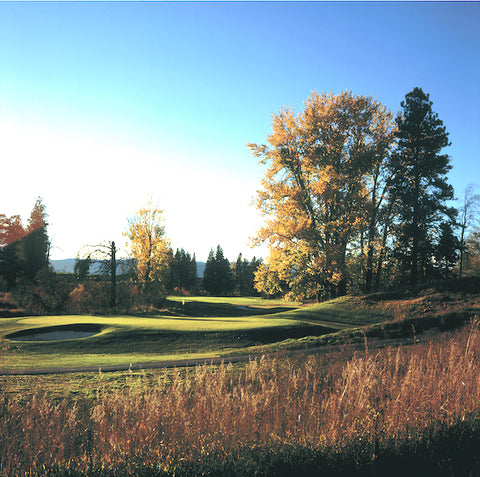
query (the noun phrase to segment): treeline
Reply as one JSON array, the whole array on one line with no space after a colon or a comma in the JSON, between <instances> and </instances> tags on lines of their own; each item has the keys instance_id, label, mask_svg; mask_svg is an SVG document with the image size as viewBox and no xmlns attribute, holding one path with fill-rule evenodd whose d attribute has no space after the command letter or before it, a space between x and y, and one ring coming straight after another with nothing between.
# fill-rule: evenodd
<instances>
[{"instance_id":1,"label":"treeline","mask_svg":"<svg viewBox=\"0 0 480 477\"><path fill-rule=\"evenodd\" d=\"M24 309L33 313L51 313L72 312L87 313L117 311L130 311L162 306L167 294L189 295L198 294L227 295L253 295L258 293L254 287L254 275L261 261L254 258L251 262L241 256L232 264L224 257L222 248L218 245L215 253L212 249L207 261L203 280L197 276L196 256L181 248L174 253L165 234L162 211L151 203L129 219L129 226L126 234L130 248L128 256L119 257L120 251L113 241L85 247L78 253L73 274L58 274L50 267L49 258L50 243L47 230L47 215L42 200L38 198L25 228L19 216L0 216L0 291L11 291Z\"/></svg>"},{"instance_id":2,"label":"treeline","mask_svg":"<svg viewBox=\"0 0 480 477\"><path fill-rule=\"evenodd\" d=\"M473 226L478 199L471 189L467 190L459 211L451 206L455 194L447 176L451 168L450 157L442 151L450 144L445 126L433 110L429 95L416 87L406 95L396 119L383 105L369 97L358 96L345 92L338 95L313 93L304 104L304 109L297 116L290 108L273 115L272 132L267 138L267 144L249 144L250 150L268 167L255 203L265 217L265 224L255 239L269 247L269 256L256 275L256 287L265 293L324 299L350 292L370 292L401 285L410 285L467 273L478 273L478 267L473 270L479 235Z\"/></svg>"},{"instance_id":3,"label":"treeline","mask_svg":"<svg viewBox=\"0 0 480 477\"><path fill-rule=\"evenodd\" d=\"M234 295L243 296L256 296L258 293L254 286L254 279L255 273L263 260L254 258L250 261L242 257L241 252L235 262L231 263L224 256L223 250L219 244L215 250L210 250L204 271L203 282L203 289L211 295L216 296Z\"/></svg>"}]
</instances>

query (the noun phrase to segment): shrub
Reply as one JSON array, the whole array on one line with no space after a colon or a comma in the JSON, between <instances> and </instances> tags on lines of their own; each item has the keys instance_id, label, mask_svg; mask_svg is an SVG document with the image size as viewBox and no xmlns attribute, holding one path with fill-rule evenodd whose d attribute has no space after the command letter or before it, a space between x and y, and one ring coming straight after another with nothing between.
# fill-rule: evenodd
<instances>
[{"instance_id":1,"label":"shrub","mask_svg":"<svg viewBox=\"0 0 480 477\"><path fill-rule=\"evenodd\" d=\"M42 269L36 276L35 282L31 282L25 281L18 286L14 294L17 302L21 308L24 308L27 313L46 314L58 314L67 310L69 304L71 285L60 275L55 273L49 269Z\"/></svg>"},{"instance_id":2,"label":"shrub","mask_svg":"<svg viewBox=\"0 0 480 477\"><path fill-rule=\"evenodd\" d=\"M108 283L89 281L78 284L70 293L71 311L77 313L95 313L107 310L110 299Z\"/></svg>"}]
</instances>

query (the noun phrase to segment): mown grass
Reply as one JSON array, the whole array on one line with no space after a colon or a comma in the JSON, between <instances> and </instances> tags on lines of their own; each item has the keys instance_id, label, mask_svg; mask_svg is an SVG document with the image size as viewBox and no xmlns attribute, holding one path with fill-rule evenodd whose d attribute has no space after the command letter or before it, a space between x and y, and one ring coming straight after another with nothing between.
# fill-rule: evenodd
<instances>
[{"instance_id":1,"label":"mown grass","mask_svg":"<svg viewBox=\"0 0 480 477\"><path fill-rule=\"evenodd\" d=\"M83 366L107 366L120 364L175 360L191 358L226 357L234 354L265 352L273 343L309 336L317 336L362 323L362 317L350 302L337 300L333 303L299 308L299 304L277 300L263 300L259 298L217 298L195 297L184 298L170 297L169 308L163 312L151 313L138 316L98 316L82 315L43 316L8 318L0 320L0 336L6 336L17 331L43 327L82 324L93 324L101 327L101 332L94 336L80 339L45 342L32 342L20 341L10 342L10 348L17 350L13 357L5 360L3 366L11 368L41 368ZM363 314L363 324L384 319L383 315L372 315L367 312Z\"/></svg>"},{"instance_id":2,"label":"mown grass","mask_svg":"<svg viewBox=\"0 0 480 477\"><path fill-rule=\"evenodd\" d=\"M101 327L101 332L89 338L48 342L9 342L10 349L16 351L11 358L4 360L3 366L16 369L53 367L92 366L104 367L121 364L217 357L226 357L242 354L256 354L362 341L363 337L374 338L406 338L429 328L442 327L442 320L448 323L446 329L461 325L474 315L476 308L459 312L458 316L437 318L438 312L426 316L424 311L433 309L419 298L403 301L381 301L363 297L343 297L320 304L306 306L274 300L263 301L258 298L243 298L171 297L168 309L135 316L84 316L76 315L5 318L0 320L0 337L4 337L15 331L42 327L78 324L94 324ZM445 308L445 295L440 302Z\"/></svg>"},{"instance_id":3,"label":"mown grass","mask_svg":"<svg viewBox=\"0 0 480 477\"><path fill-rule=\"evenodd\" d=\"M196 299L189 299L191 316L185 314L185 302L172 298L173 309L136 316L77 316L73 315L6 318L0 320L0 336L4 337L18 331L44 327L80 324L93 324L101 327L101 332L89 338L43 342L11 341L8 346L16 352L9 358L4 360L3 368L32 368L86 366L106 366L122 364L223 356L239 353L256 345L262 345L287 338L325 332L319 327L313 327L287 317L276 318L272 313L279 309L286 310L286 303L279 301L263 301L253 298L207 299L200 297Z\"/></svg>"},{"instance_id":4,"label":"mown grass","mask_svg":"<svg viewBox=\"0 0 480 477\"><path fill-rule=\"evenodd\" d=\"M476 322L458 331L441 334L407 348L389 348L373 352L367 349L356 353L340 352L333 356L313 356L298 358L266 358L253 361L243 368L202 366L181 372L177 370L147 378L140 376L123 389L99 386L94 398L53 400L40 389L33 395L4 394L0 404L0 474L5 475L155 475L163 476L226 475L238 476L257 475L470 475L478 475L480 432L480 332Z\"/></svg>"}]
</instances>

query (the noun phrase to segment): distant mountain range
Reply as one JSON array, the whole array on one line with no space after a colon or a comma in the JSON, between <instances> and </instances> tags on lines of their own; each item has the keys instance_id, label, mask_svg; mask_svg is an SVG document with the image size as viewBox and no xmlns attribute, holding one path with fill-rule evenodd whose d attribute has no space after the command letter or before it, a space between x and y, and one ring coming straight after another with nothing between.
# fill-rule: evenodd
<instances>
[{"instance_id":1,"label":"distant mountain range","mask_svg":"<svg viewBox=\"0 0 480 477\"><path fill-rule=\"evenodd\" d=\"M76 259L71 258L67 259L55 260L50 260L50 263L56 273L74 273L74 268ZM204 273L205 267L205 262L196 261L197 269L197 277L202 278ZM92 263L90 269L90 273L97 273L100 268L100 261L96 261Z\"/></svg>"}]
</instances>

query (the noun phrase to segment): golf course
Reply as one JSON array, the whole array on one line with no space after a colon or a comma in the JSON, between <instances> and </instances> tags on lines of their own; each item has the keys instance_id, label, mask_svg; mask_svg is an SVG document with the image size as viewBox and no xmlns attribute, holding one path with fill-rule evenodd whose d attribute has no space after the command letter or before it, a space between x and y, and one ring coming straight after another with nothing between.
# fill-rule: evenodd
<instances>
[{"instance_id":1,"label":"golf course","mask_svg":"<svg viewBox=\"0 0 480 477\"><path fill-rule=\"evenodd\" d=\"M169 297L164 309L136 315L87 315L21 316L0 319L0 338L6 341L9 351L2 361L2 370L35 370L48 369L53 371L64 368L105 368L109 366L150 364L157 362L175 362L179 360L223 358L239 355L263 353L298 341L307 337L319 337L347 329L377 323L392 317L388 312L355 307L356 299L352 297L334 300L316 305L306 305L278 300L264 300L259 298Z\"/></svg>"}]
</instances>

